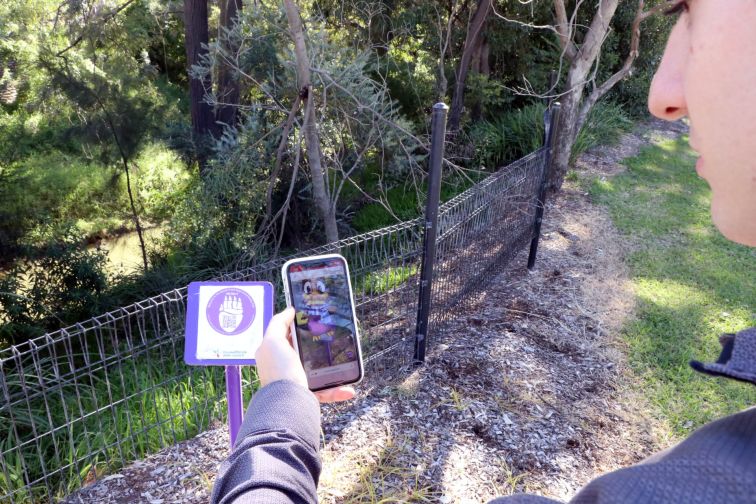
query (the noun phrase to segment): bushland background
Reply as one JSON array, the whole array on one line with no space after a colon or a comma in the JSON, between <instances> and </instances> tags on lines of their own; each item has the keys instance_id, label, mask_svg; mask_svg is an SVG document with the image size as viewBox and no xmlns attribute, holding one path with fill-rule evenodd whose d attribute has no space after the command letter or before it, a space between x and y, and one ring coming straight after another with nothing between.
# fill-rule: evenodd
<instances>
[{"instance_id":1,"label":"bushland background","mask_svg":"<svg viewBox=\"0 0 756 504\"><path fill-rule=\"evenodd\" d=\"M437 100L452 104L443 198L452 197L482 175L538 147L542 140L542 112L547 100L559 99L584 105L596 96L588 117L568 120L582 131L567 147L571 157L591 146L613 141L645 112L645 93L672 21L660 15L650 15L643 2L603 2L600 8L567 2L452 1L246 2L239 0L13 0L0 8L0 346L18 343L123 304L207 276L243 257L253 261L387 225L417 215L422 205L429 109ZM606 26L595 25L603 12ZM607 16L604 4L615 7Z\"/></svg>"}]
</instances>

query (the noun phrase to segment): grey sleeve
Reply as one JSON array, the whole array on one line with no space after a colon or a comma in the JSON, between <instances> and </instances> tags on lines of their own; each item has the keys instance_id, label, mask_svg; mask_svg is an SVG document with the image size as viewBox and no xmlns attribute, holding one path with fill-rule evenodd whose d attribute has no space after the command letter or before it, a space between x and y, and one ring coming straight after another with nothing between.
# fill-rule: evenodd
<instances>
[{"instance_id":1,"label":"grey sleeve","mask_svg":"<svg viewBox=\"0 0 756 504\"><path fill-rule=\"evenodd\" d=\"M321 469L319 454L320 412L318 400L310 391L291 381L277 381L264 387L257 392L251 401L238 435L234 449L228 458L221 466L213 488L211 503L302 503L317 502L317 484Z\"/></svg>"}]
</instances>

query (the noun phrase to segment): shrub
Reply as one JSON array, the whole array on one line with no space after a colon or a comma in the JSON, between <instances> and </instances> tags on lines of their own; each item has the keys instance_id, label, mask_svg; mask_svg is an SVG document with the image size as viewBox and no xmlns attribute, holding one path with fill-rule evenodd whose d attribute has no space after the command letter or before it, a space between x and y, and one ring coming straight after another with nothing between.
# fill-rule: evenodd
<instances>
[{"instance_id":1,"label":"shrub","mask_svg":"<svg viewBox=\"0 0 756 504\"><path fill-rule=\"evenodd\" d=\"M101 297L107 288L108 280L105 272L106 254L97 250L89 251L82 248L80 236L69 227L61 236L42 245L26 251L26 260L17 262L0 282L0 342L19 343L48 331L54 330L87 318L99 312L101 308Z\"/></svg>"},{"instance_id":2,"label":"shrub","mask_svg":"<svg viewBox=\"0 0 756 504\"><path fill-rule=\"evenodd\" d=\"M135 184L138 189L138 202L143 208L143 215L149 222L158 223L170 219L174 211L184 197L193 176L177 153L169 149L161 142L146 144L134 161L137 168L134 174Z\"/></svg>"}]
</instances>

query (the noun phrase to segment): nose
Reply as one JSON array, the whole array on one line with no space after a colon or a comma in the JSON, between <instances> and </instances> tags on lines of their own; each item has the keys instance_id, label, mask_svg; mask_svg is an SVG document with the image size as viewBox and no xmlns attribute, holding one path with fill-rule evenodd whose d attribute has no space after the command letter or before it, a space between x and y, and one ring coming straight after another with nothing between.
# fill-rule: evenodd
<instances>
[{"instance_id":1,"label":"nose","mask_svg":"<svg viewBox=\"0 0 756 504\"><path fill-rule=\"evenodd\" d=\"M688 61L689 49L689 42L687 26L685 21L681 19L674 27L668 40L662 60L651 83L648 106L651 113L658 118L670 121L674 121L687 115L688 113L684 90L684 75Z\"/></svg>"}]
</instances>

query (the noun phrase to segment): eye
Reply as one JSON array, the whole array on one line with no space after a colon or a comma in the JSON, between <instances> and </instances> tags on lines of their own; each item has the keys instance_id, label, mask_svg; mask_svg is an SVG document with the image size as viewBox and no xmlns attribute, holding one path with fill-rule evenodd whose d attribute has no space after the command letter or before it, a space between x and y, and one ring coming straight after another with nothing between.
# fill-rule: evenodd
<instances>
[{"instance_id":1,"label":"eye","mask_svg":"<svg viewBox=\"0 0 756 504\"><path fill-rule=\"evenodd\" d=\"M305 281L303 288L304 293L309 295L312 291L313 287L312 288L312 283L309 281Z\"/></svg>"},{"instance_id":2,"label":"eye","mask_svg":"<svg viewBox=\"0 0 756 504\"><path fill-rule=\"evenodd\" d=\"M688 0L678 0L668 9L663 13L666 15L676 15L680 14L684 12L688 12L689 8Z\"/></svg>"},{"instance_id":3,"label":"eye","mask_svg":"<svg viewBox=\"0 0 756 504\"><path fill-rule=\"evenodd\" d=\"M327 288L325 284L322 280L318 280L320 281L317 281L317 289L319 293L323 293L327 292Z\"/></svg>"}]
</instances>

